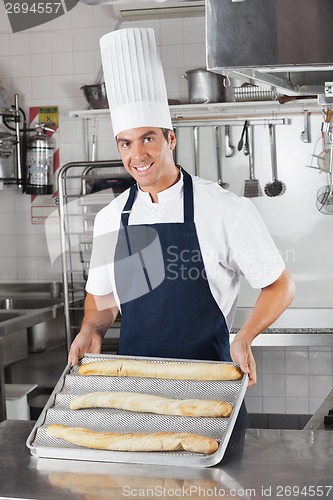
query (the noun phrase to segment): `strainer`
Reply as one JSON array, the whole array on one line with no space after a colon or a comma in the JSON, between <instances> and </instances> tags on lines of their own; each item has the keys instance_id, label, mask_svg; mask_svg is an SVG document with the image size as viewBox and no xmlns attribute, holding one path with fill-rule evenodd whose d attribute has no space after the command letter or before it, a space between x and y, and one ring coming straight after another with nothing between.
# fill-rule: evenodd
<instances>
[{"instance_id":1,"label":"strainer","mask_svg":"<svg viewBox=\"0 0 333 500\"><path fill-rule=\"evenodd\" d=\"M277 168L276 148L275 131L275 126L271 122L268 127L269 128L270 148L271 152L272 174L272 181L266 184L264 189L266 196L273 197L281 195L285 192L286 188L284 183L278 179Z\"/></svg>"}]
</instances>

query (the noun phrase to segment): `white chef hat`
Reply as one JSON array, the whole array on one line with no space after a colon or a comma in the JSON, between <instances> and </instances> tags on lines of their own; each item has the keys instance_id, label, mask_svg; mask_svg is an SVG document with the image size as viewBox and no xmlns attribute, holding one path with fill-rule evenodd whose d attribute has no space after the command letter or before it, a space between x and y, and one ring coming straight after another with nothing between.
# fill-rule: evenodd
<instances>
[{"instance_id":1,"label":"white chef hat","mask_svg":"<svg viewBox=\"0 0 333 500\"><path fill-rule=\"evenodd\" d=\"M159 127L172 129L172 123L168 103L163 71L153 29L136 27L115 31L103 36L100 41L102 63L106 88L114 134L115 137L120 131L141 127Z\"/></svg>"}]
</instances>

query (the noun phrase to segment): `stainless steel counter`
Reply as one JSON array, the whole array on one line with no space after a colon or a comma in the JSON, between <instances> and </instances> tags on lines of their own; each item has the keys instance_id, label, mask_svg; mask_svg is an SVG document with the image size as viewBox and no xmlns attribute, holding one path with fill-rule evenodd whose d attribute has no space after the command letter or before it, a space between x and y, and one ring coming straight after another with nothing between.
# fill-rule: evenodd
<instances>
[{"instance_id":1,"label":"stainless steel counter","mask_svg":"<svg viewBox=\"0 0 333 500\"><path fill-rule=\"evenodd\" d=\"M333 328L269 328L263 331L259 336L255 338L252 345L255 347L312 347L329 347L333 346ZM238 330L233 328L230 333L230 341L233 340Z\"/></svg>"},{"instance_id":2,"label":"stainless steel counter","mask_svg":"<svg viewBox=\"0 0 333 500\"><path fill-rule=\"evenodd\" d=\"M260 430L250 429L245 432L235 431L230 441L225 457L221 463L213 468L203 469L184 467L147 466L131 464L96 463L76 461L37 459L31 456L25 445L26 439L35 422L25 421L5 421L0 424L0 498L51 499L70 499L151 498L179 497L200 498L214 498L225 497L249 499L275 498L325 498L333 499L333 476L332 472L333 452L333 432L319 431L271 430Z\"/></svg>"},{"instance_id":3,"label":"stainless steel counter","mask_svg":"<svg viewBox=\"0 0 333 500\"><path fill-rule=\"evenodd\" d=\"M286 347L295 346L313 347L328 346L333 346L333 308L290 307L266 330L261 333L253 342L253 346L282 346ZM231 341L237 332L248 318L253 308L245 307L238 307L236 313L231 334Z\"/></svg>"}]
</instances>

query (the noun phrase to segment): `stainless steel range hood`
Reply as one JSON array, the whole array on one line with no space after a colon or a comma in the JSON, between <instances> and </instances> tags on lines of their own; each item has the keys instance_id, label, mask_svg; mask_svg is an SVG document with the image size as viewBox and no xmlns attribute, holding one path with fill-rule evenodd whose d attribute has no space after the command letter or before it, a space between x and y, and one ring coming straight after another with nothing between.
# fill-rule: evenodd
<instances>
[{"instance_id":1,"label":"stainless steel range hood","mask_svg":"<svg viewBox=\"0 0 333 500\"><path fill-rule=\"evenodd\" d=\"M333 0L206 0L206 17L207 69L215 72L251 82L266 88L272 88L289 95L325 94L325 84L333 81L333 45L332 40ZM326 95L329 88L326 84Z\"/></svg>"}]
</instances>

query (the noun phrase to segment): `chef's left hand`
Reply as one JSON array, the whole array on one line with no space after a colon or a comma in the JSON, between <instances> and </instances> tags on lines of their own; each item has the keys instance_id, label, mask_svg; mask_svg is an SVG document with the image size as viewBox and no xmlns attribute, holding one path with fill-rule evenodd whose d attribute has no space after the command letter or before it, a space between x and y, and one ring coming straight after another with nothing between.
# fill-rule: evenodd
<instances>
[{"instance_id":1,"label":"chef's left hand","mask_svg":"<svg viewBox=\"0 0 333 500\"><path fill-rule=\"evenodd\" d=\"M243 337L240 330L231 344L230 348L230 352L233 362L239 364L240 368L244 373L249 375L249 380L248 387L255 385L257 380L256 371L256 365L255 360L252 353L251 346L250 342Z\"/></svg>"}]
</instances>

